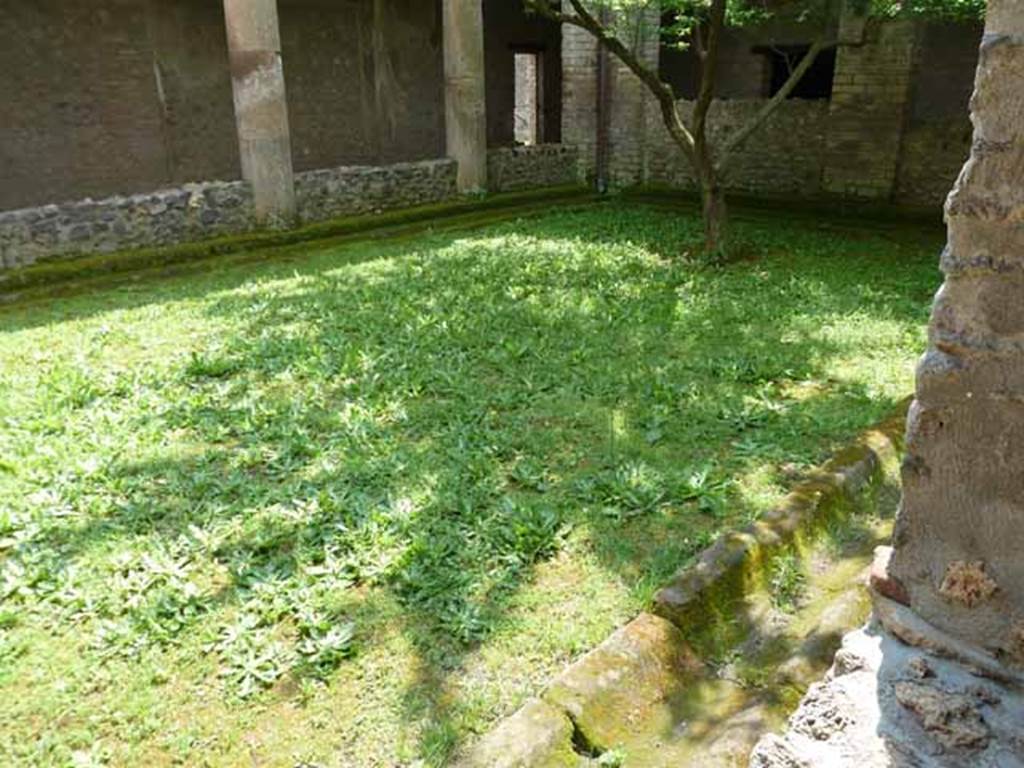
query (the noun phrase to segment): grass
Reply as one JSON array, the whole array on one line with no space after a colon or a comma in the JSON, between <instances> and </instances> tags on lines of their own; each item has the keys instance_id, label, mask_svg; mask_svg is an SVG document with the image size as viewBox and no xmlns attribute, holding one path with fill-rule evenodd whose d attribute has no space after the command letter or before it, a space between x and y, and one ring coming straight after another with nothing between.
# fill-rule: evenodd
<instances>
[{"instance_id":1,"label":"grass","mask_svg":"<svg viewBox=\"0 0 1024 768\"><path fill-rule=\"evenodd\" d=\"M736 225L761 258L720 269L678 258L700 229L692 217L615 203L463 231L293 250L280 259L141 282L0 310L0 751L17 765L439 765L542 687L545 680L645 606L656 587L725 528L755 518L779 499L797 476L886 412L911 390L914 360L921 350L939 243L933 231L835 229L809 221L756 220Z\"/></svg>"},{"instance_id":2,"label":"grass","mask_svg":"<svg viewBox=\"0 0 1024 768\"><path fill-rule=\"evenodd\" d=\"M770 592L773 605L780 610L790 613L794 612L800 605L801 599L806 594L807 578L803 564L795 552L787 551L775 557L771 565L770 574Z\"/></svg>"}]
</instances>

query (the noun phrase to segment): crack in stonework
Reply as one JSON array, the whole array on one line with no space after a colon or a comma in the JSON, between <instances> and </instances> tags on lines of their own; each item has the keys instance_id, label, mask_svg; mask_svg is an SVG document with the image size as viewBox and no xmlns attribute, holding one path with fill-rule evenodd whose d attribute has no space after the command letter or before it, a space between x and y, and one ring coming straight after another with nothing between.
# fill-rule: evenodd
<instances>
[{"instance_id":1,"label":"crack in stonework","mask_svg":"<svg viewBox=\"0 0 1024 768\"><path fill-rule=\"evenodd\" d=\"M572 733L571 738L573 751L580 757L596 759L605 754L608 750L602 748L590 740L590 739L585 733L572 713L563 708L564 715L568 718L572 728Z\"/></svg>"}]
</instances>

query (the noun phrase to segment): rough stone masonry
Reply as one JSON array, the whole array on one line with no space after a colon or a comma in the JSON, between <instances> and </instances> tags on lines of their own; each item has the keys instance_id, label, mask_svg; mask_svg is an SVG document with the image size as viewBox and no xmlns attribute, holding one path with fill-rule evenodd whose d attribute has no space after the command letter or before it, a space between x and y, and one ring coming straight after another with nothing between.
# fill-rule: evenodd
<instances>
[{"instance_id":1,"label":"rough stone masonry","mask_svg":"<svg viewBox=\"0 0 1024 768\"><path fill-rule=\"evenodd\" d=\"M933 307L929 348L918 368L916 398L908 418L907 453L903 467L903 497L890 559L881 556L871 577L875 592L875 615L871 625L847 638L826 680L810 689L784 735L762 738L750 758L752 768L888 768L892 766L922 768L1024 768L1024 295L1024 0L990 0L971 106L974 134L971 155L947 201L948 245L941 259L945 280Z\"/></svg>"},{"instance_id":2,"label":"rough stone masonry","mask_svg":"<svg viewBox=\"0 0 1024 768\"><path fill-rule=\"evenodd\" d=\"M930 346L918 369L916 400L909 417L907 455L903 472L904 494L895 536L892 574L906 586L913 611L940 630L978 647L1004 665L1024 672L1024 0L993 0L990 5L971 106L974 129L972 152L947 202L948 245L941 259L945 281L935 301L930 328Z\"/></svg>"}]
</instances>

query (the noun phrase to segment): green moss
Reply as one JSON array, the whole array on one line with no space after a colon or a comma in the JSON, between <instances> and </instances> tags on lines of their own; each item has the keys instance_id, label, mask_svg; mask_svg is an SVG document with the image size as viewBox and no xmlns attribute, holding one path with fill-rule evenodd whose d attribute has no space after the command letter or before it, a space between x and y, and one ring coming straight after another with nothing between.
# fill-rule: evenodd
<instances>
[{"instance_id":1,"label":"green moss","mask_svg":"<svg viewBox=\"0 0 1024 768\"><path fill-rule=\"evenodd\" d=\"M679 578L675 587L685 589L690 599L681 607L658 603L654 610L677 625L703 658L721 658L747 637L753 625L746 608L755 593L769 593L773 600L791 610L796 606L798 580L801 587L805 574L803 566L822 542L849 527L858 516L877 514L884 490L892 488L896 478L897 452L894 445L900 445L908 400L904 400L893 414L867 432L856 444L838 450L812 479L797 486L779 507L744 531L730 533L715 546L718 575L700 582ZM839 473L848 473L854 478L866 471L870 474L854 487L840 482Z\"/></svg>"},{"instance_id":2,"label":"green moss","mask_svg":"<svg viewBox=\"0 0 1024 768\"><path fill-rule=\"evenodd\" d=\"M0 302L6 293L20 297L35 288L32 298L62 293L67 281L88 281L94 277L207 260L234 254L249 253L253 260L278 256L288 252L288 246L302 245L313 241L340 242L359 236L374 237L410 236L435 228L438 222L445 222L450 226L479 226L556 203L582 202L594 199L594 195L576 186L560 186L537 191L505 193L365 215L341 217L288 230L265 230L169 246L132 249L103 254L69 255L41 260L31 266L0 272Z\"/></svg>"}]
</instances>

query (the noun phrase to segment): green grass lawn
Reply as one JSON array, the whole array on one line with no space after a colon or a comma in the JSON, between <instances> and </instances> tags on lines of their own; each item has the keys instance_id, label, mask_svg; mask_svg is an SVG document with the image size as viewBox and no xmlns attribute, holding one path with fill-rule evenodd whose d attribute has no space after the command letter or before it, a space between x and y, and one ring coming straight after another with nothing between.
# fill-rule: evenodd
<instances>
[{"instance_id":1,"label":"green grass lawn","mask_svg":"<svg viewBox=\"0 0 1024 768\"><path fill-rule=\"evenodd\" d=\"M888 228L856 230L764 218L737 224L738 234L761 257L722 268L701 267L678 256L701 229L692 217L623 204L607 204L467 231L343 245L309 245L284 257L138 281L0 311L0 750L14 765L378 766L440 764L544 686L545 680L644 607L657 586L725 528L745 523L771 506L801 474L909 394L931 295L937 286L937 233Z\"/></svg>"}]
</instances>

